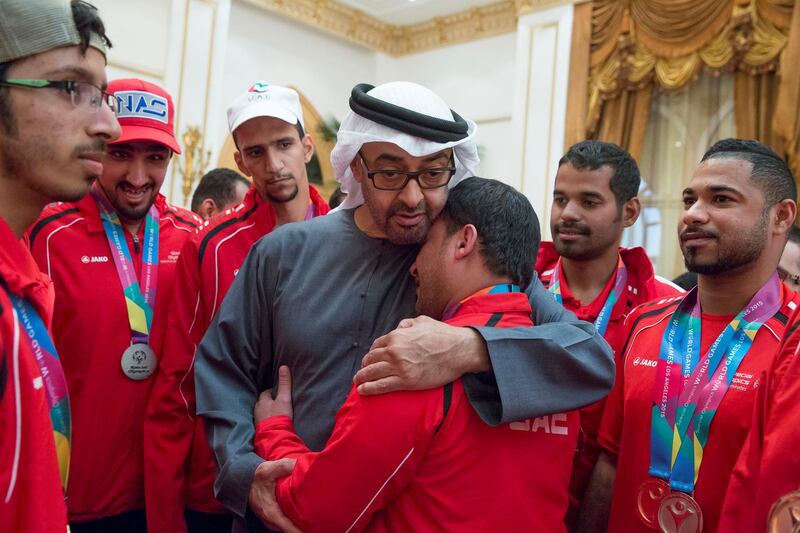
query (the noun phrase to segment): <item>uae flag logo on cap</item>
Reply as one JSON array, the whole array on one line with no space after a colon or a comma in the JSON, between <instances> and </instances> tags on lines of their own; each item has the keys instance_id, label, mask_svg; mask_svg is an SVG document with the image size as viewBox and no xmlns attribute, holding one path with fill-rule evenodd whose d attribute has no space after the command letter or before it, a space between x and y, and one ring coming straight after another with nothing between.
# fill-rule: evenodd
<instances>
[{"instance_id":1,"label":"uae flag logo on cap","mask_svg":"<svg viewBox=\"0 0 800 533\"><path fill-rule=\"evenodd\" d=\"M257 82L249 88L248 92L252 92L261 93L266 92L268 88L268 84L263 82Z\"/></svg>"}]
</instances>

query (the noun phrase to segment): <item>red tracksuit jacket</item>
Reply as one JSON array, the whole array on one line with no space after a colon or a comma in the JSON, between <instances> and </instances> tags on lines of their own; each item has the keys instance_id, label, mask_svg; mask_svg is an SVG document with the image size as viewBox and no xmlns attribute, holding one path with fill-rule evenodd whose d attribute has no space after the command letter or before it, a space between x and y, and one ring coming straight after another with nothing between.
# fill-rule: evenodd
<instances>
[{"instance_id":1,"label":"red tracksuit jacket","mask_svg":"<svg viewBox=\"0 0 800 533\"><path fill-rule=\"evenodd\" d=\"M563 520L568 504L568 483L579 424L577 412L556 414L494 427L486 425L470 406L460 380L444 387L426 391L400 392L364 398L353 389L338 414L333 432L322 452L310 452L295 434L289 417L271 417L258 424L255 443L257 453L270 460L291 456L298 460L292 474L277 481L276 496L282 510L302 531L355 531L542 532L566 531ZM464 302L449 323L456 326L481 325L496 321L496 327L531 326L530 307L525 293L474 296Z\"/></svg>"},{"instance_id":2,"label":"red tracksuit jacket","mask_svg":"<svg viewBox=\"0 0 800 533\"><path fill-rule=\"evenodd\" d=\"M627 290L614 306L604 337L614 350L616 364L620 363L619 351L624 340L623 335L624 320L628 313L637 306L654 299L674 296L685 291L666 279L656 276L648 256L642 247L620 248L619 252L627 271ZM599 453L597 437L602 419L605 403L605 398L580 410L581 435L570 484L570 511L568 519L570 523L576 518L578 509ZM601 294L592 302L584 304L572 295L562 272L560 275L563 305L580 319L594 323L611 291L616 278L616 269ZM559 256L552 242L541 242L535 268L545 288L549 287Z\"/></svg>"},{"instance_id":3,"label":"red tracksuit jacket","mask_svg":"<svg viewBox=\"0 0 800 533\"><path fill-rule=\"evenodd\" d=\"M202 420L196 417L193 366L195 349L205 333L253 243L274 229L276 221L273 208L251 187L242 204L202 227L197 234L187 241L181 253L171 300L173 304L167 324L163 345L156 347L160 357L159 370L151 392L145 422L145 494L147 502L147 520L150 533L172 533L186 531L184 508L205 512L224 512L224 508L214 499L213 482L217 470L215 461L206 440ZM317 215L326 214L330 208L311 185L309 191Z\"/></svg>"},{"instance_id":4,"label":"red tracksuit jacket","mask_svg":"<svg viewBox=\"0 0 800 533\"><path fill-rule=\"evenodd\" d=\"M608 527L609 532L649 532L638 516L637 499L639 488L647 480L650 460L650 434L653 388L657 373L657 364L662 338L670 318L682 298L674 298L643 304L628 316L622 364L617 366L617 380L608 398L598 442L617 462L616 474ZM732 383L717 410L709 431L694 495L703 512L703 531L707 533L718 531L722 504L731 474L751 425L753 407L761 375L774 361L787 326L797 319L800 295L782 285L782 308L760 328L749 351L735 373ZM702 320L700 353L704 353L734 317L702 313Z\"/></svg>"},{"instance_id":5,"label":"red tracksuit jacket","mask_svg":"<svg viewBox=\"0 0 800 533\"><path fill-rule=\"evenodd\" d=\"M792 325L793 330L771 368L761 380L753 413L753 419L748 438L739 457L728 487L722 510L719 531L765 531L770 509L781 497L800 489L800 455L796 452L800 438L800 369L800 321Z\"/></svg>"},{"instance_id":6,"label":"red tracksuit jacket","mask_svg":"<svg viewBox=\"0 0 800 533\"><path fill-rule=\"evenodd\" d=\"M63 203L48 207L28 234L32 252L41 269L53 279L56 295L53 325L54 341L62 361L70 392L73 427L71 472L67 490L69 519L76 522L91 520L144 508L144 483L142 451L143 423L147 397L153 378L137 381L127 378L121 370L120 357L131 342L128 314L121 285L94 199L89 195L77 203ZM150 343L157 346L159 324L165 317L175 265L182 246L201 222L193 213L168 204L159 194L154 202L160 214L158 282ZM134 245L131 235L126 231L127 242L138 277L142 263L141 248ZM139 242L144 238L144 223L139 229Z\"/></svg>"},{"instance_id":7,"label":"red tracksuit jacket","mask_svg":"<svg viewBox=\"0 0 800 533\"><path fill-rule=\"evenodd\" d=\"M16 237L0 217L0 322L0 530L12 532L39 533L65 532L67 525L66 509L59 471L49 410L41 375L28 337L16 317L7 294L7 290L33 304L44 323L49 326L52 317L53 301L52 283L38 268L23 242Z\"/></svg>"}]
</instances>

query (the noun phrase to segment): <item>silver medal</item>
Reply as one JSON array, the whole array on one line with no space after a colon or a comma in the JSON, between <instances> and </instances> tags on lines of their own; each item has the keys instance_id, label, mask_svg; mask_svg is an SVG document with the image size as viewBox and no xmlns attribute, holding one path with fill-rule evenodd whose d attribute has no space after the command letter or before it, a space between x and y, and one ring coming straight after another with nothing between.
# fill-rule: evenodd
<instances>
[{"instance_id":1,"label":"silver medal","mask_svg":"<svg viewBox=\"0 0 800 533\"><path fill-rule=\"evenodd\" d=\"M155 370L157 365L157 358L153 350L149 345L142 343L133 343L123 353L121 360L121 365L123 373L129 378L133 380L144 380L151 376Z\"/></svg>"}]
</instances>

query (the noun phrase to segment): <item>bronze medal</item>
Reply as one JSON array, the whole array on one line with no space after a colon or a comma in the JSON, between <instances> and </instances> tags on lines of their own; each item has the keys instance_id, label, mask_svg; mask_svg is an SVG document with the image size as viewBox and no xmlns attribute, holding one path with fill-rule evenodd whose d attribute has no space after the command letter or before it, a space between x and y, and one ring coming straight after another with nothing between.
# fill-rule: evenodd
<instances>
[{"instance_id":1,"label":"bronze medal","mask_svg":"<svg viewBox=\"0 0 800 533\"><path fill-rule=\"evenodd\" d=\"M768 515L767 524L767 533L800 533L800 490L786 494L778 499L771 508Z\"/></svg>"},{"instance_id":2,"label":"bronze medal","mask_svg":"<svg viewBox=\"0 0 800 533\"><path fill-rule=\"evenodd\" d=\"M702 532L703 524L703 520L701 508L694 498L688 494L681 492L672 492L662 499L658 513L658 521L659 529L664 533L698 533Z\"/></svg>"},{"instance_id":3,"label":"bronze medal","mask_svg":"<svg viewBox=\"0 0 800 533\"><path fill-rule=\"evenodd\" d=\"M663 498L670 493L669 485L666 481L656 478L650 478L640 486L637 496L637 501L638 513L641 520L646 526L654 530L658 529L658 513L660 504Z\"/></svg>"}]
</instances>

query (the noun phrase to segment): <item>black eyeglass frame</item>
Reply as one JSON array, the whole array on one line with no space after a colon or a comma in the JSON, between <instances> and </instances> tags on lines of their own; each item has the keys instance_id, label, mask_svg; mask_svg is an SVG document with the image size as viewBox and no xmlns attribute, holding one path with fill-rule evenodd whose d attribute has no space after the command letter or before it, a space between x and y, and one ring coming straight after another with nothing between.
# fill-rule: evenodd
<instances>
[{"instance_id":1,"label":"black eyeglass frame","mask_svg":"<svg viewBox=\"0 0 800 533\"><path fill-rule=\"evenodd\" d=\"M100 101L100 105L96 106L91 105L91 99L84 108L95 114L102 106L103 101L116 114L118 110L118 103L115 95L109 93L103 88L95 85L89 82L77 80L62 80L26 79L8 79L6 80L0 80L0 86L22 88L36 89L51 88L62 90L68 93L73 106L77 108L82 108L76 101L76 96L79 84L90 86L98 91L101 97Z\"/></svg>"},{"instance_id":2,"label":"black eyeglass frame","mask_svg":"<svg viewBox=\"0 0 800 533\"><path fill-rule=\"evenodd\" d=\"M409 181L412 179L416 180L420 188L424 190L431 190L447 186L453 177L456 170L455 166L431 168L408 172L409 171L389 170L372 170L368 167L364 157L359 149L358 155L366 172L367 176L373 183L376 189L387 191L399 191L405 188ZM388 173L401 175L405 178L400 186L391 188L381 187L376 184L374 177L377 174L386 174ZM426 186L420 181L419 176L433 172L447 172L448 176L445 182L439 185L431 186ZM451 152L450 164L452 164L454 155Z\"/></svg>"}]
</instances>

